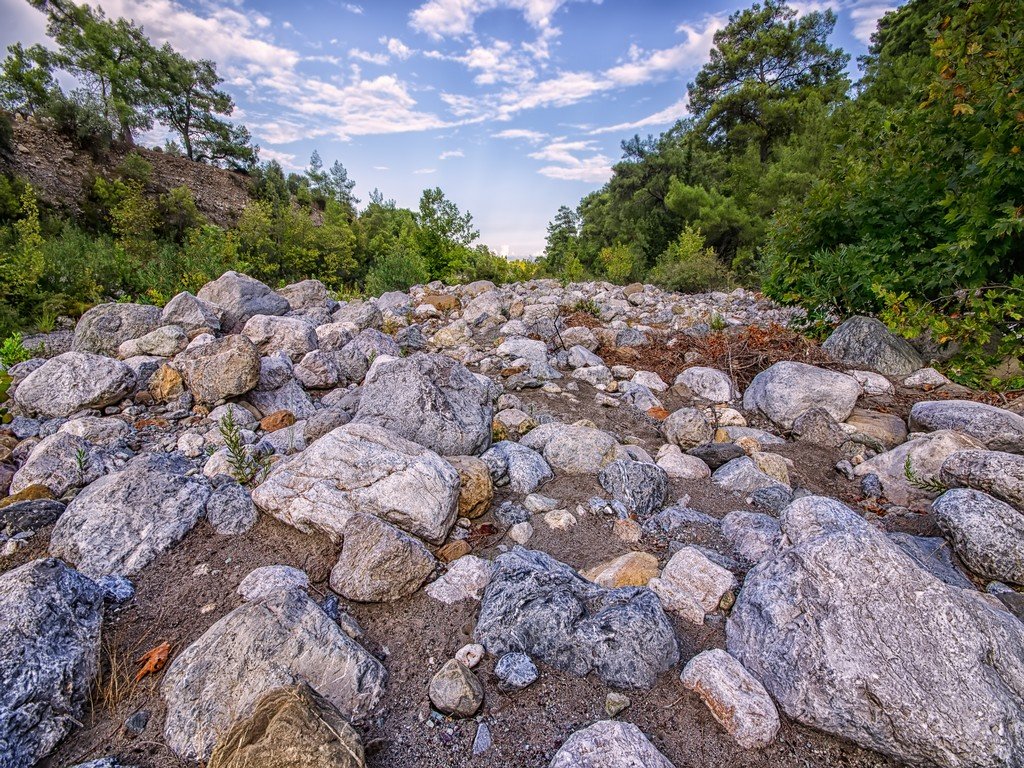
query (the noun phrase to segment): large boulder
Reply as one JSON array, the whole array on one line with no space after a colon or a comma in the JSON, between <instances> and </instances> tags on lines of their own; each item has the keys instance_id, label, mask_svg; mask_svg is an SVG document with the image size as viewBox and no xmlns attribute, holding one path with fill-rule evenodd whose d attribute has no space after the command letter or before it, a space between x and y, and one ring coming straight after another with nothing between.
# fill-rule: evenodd
<instances>
[{"instance_id":1,"label":"large boulder","mask_svg":"<svg viewBox=\"0 0 1024 768\"><path fill-rule=\"evenodd\" d=\"M567 565L542 552L516 548L496 558L494 572L485 591L474 636L494 657L513 652L525 653L556 668L582 677L594 671L606 684L625 688L645 688L653 685L657 677L679 661L679 652L673 629L656 596L646 588L605 589L583 578Z\"/></svg>"},{"instance_id":2,"label":"large boulder","mask_svg":"<svg viewBox=\"0 0 1024 768\"><path fill-rule=\"evenodd\" d=\"M201 299L188 292L181 292L175 296L164 306L161 316L161 324L178 326L187 334L192 337L202 333L215 333L221 330L221 320L224 312L222 308Z\"/></svg>"},{"instance_id":3,"label":"large boulder","mask_svg":"<svg viewBox=\"0 0 1024 768\"><path fill-rule=\"evenodd\" d=\"M255 315L245 322L241 333L253 342L262 357L281 353L286 355L294 362L302 359L304 355L318 348L318 338L313 325L300 317L283 317L267 315Z\"/></svg>"},{"instance_id":4,"label":"large boulder","mask_svg":"<svg viewBox=\"0 0 1024 768\"><path fill-rule=\"evenodd\" d=\"M338 560L331 572L330 587L348 600L367 602L393 601L414 593L434 571L438 562L422 542L372 515L358 514L351 517L345 525L343 547Z\"/></svg>"},{"instance_id":5,"label":"large boulder","mask_svg":"<svg viewBox=\"0 0 1024 768\"><path fill-rule=\"evenodd\" d=\"M184 761L207 761L218 738L236 722L254 715L263 696L276 688L305 683L318 692L348 720L360 719L374 713L383 695L387 674L384 667L300 590L289 590L244 603L218 621L171 662L161 685L161 694L167 706L164 734L168 746Z\"/></svg>"},{"instance_id":6,"label":"large boulder","mask_svg":"<svg viewBox=\"0 0 1024 768\"><path fill-rule=\"evenodd\" d=\"M605 719L574 733L563 743L548 768L674 768L673 764L651 743L639 728L631 723Z\"/></svg>"},{"instance_id":7,"label":"large boulder","mask_svg":"<svg viewBox=\"0 0 1024 768\"><path fill-rule=\"evenodd\" d=\"M440 354L418 353L408 357L382 362L372 367L364 382L359 406L353 421L382 427L444 455L476 455L488 449L491 439L492 408L489 388L460 363Z\"/></svg>"},{"instance_id":8,"label":"large boulder","mask_svg":"<svg viewBox=\"0 0 1024 768\"><path fill-rule=\"evenodd\" d=\"M934 502L933 509L938 525L950 539L958 556L973 572L985 578L1024 585L1024 513L982 492L968 489L956 488L946 492Z\"/></svg>"},{"instance_id":9,"label":"large boulder","mask_svg":"<svg viewBox=\"0 0 1024 768\"><path fill-rule=\"evenodd\" d=\"M225 399L247 393L258 384L260 372L260 356L254 344L243 335L230 335L189 349L176 357L174 363L181 373L195 399L202 403L213 404Z\"/></svg>"},{"instance_id":10,"label":"large boulder","mask_svg":"<svg viewBox=\"0 0 1024 768\"><path fill-rule=\"evenodd\" d=\"M365 768L364 749L359 735L330 702L304 683L271 690L259 700L250 716L239 720L218 740L206 768L341 768Z\"/></svg>"},{"instance_id":11,"label":"large boulder","mask_svg":"<svg viewBox=\"0 0 1024 768\"><path fill-rule=\"evenodd\" d=\"M68 560L89 577L100 577L110 574L131 575L138 572L159 555L181 540L203 515L211 489L202 477L185 475L193 468L180 454L149 454L137 456L123 470L102 477L82 491L68 507L55 526L51 534L50 553Z\"/></svg>"},{"instance_id":12,"label":"large boulder","mask_svg":"<svg viewBox=\"0 0 1024 768\"><path fill-rule=\"evenodd\" d=\"M458 472L434 452L379 427L368 424L351 423L337 428L320 438L304 451L275 465L268 476L253 492L253 501L263 510L305 532L320 530L335 539L344 536L344 526L352 515L359 513L372 514L433 543L441 543L454 523L460 486Z\"/></svg>"},{"instance_id":13,"label":"large boulder","mask_svg":"<svg viewBox=\"0 0 1024 768\"><path fill-rule=\"evenodd\" d=\"M1020 511L1024 511L1024 456L995 451L973 450L962 450L948 456L942 464L939 473L940 480L948 486L964 487L982 491L1005 501Z\"/></svg>"},{"instance_id":14,"label":"large boulder","mask_svg":"<svg viewBox=\"0 0 1024 768\"><path fill-rule=\"evenodd\" d=\"M198 298L215 305L223 310L221 325L223 330L237 332L249 318L255 315L282 315L289 311L290 307L288 300L270 289L267 285L246 275L233 271L228 271L219 278L203 286L197 293Z\"/></svg>"},{"instance_id":15,"label":"large boulder","mask_svg":"<svg viewBox=\"0 0 1024 768\"><path fill-rule=\"evenodd\" d=\"M120 345L126 341L144 336L161 325L161 309L155 306L124 303L108 303L98 305L85 312L76 325L72 347L73 351L98 354L112 357L116 356Z\"/></svg>"},{"instance_id":16,"label":"large boulder","mask_svg":"<svg viewBox=\"0 0 1024 768\"><path fill-rule=\"evenodd\" d=\"M1024 454L1024 416L988 404L959 400L917 402L911 409L909 420L911 431L954 430L972 436L984 444L990 450Z\"/></svg>"},{"instance_id":17,"label":"large boulder","mask_svg":"<svg viewBox=\"0 0 1024 768\"><path fill-rule=\"evenodd\" d=\"M606 466L617 460L632 458L624 447L609 433L589 426L550 423L539 425L520 440L519 445L539 452L555 472L573 475L595 475Z\"/></svg>"},{"instance_id":18,"label":"large boulder","mask_svg":"<svg viewBox=\"0 0 1024 768\"><path fill-rule=\"evenodd\" d=\"M922 569L887 537L837 500L807 496L791 504L780 516L784 542L749 572L727 624L727 649L763 684L791 719L913 764L957 768L1024 764L1024 625L1008 613L991 607L979 594L948 585Z\"/></svg>"},{"instance_id":19,"label":"large boulder","mask_svg":"<svg viewBox=\"0 0 1024 768\"><path fill-rule=\"evenodd\" d=\"M83 352L72 351L61 354L43 363L18 384L14 394L14 400L27 411L49 418L66 417L80 410L91 408L101 408L118 402L133 392L136 384L136 377L127 365L111 358Z\"/></svg>"},{"instance_id":20,"label":"large boulder","mask_svg":"<svg viewBox=\"0 0 1024 768\"><path fill-rule=\"evenodd\" d=\"M861 386L854 377L841 373L794 361L783 361L774 364L754 377L744 394L743 405L746 410L761 413L782 429L790 429L797 418L813 408L821 408L828 412L836 421L841 422L850 416L861 392Z\"/></svg>"},{"instance_id":21,"label":"large boulder","mask_svg":"<svg viewBox=\"0 0 1024 768\"><path fill-rule=\"evenodd\" d=\"M870 317L853 316L838 326L823 344L823 348L834 358L852 367L866 367L892 377L905 377L926 366L924 359L906 340L891 333L881 321Z\"/></svg>"},{"instance_id":22,"label":"large boulder","mask_svg":"<svg viewBox=\"0 0 1024 768\"><path fill-rule=\"evenodd\" d=\"M94 583L57 559L40 559L0 575L0 765L12 768L29 768L46 757L80 720L98 669L103 600L103 591Z\"/></svg>"},{"instance_id":23,"label":"large boulder","mask_svg":"<svg viewBox=\"0 0 1024 768\"><path fill-rule=\"evenodd\" d=\"M105 474L108 468L107 457L83 438L62 432L58 432L48 436L35 445L22 467L17 471L11 481L9 493L14 494L34 485L45 485L57 499L70 490L86 486Z\"/></svg>"}]
</instances>

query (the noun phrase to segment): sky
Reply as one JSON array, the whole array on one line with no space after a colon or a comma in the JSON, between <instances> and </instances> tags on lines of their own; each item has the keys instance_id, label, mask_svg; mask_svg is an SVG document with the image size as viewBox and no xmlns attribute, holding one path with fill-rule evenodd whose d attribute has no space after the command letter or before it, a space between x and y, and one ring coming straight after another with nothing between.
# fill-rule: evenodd
<instances>
[{"instance_id":1,"label":"sky","mask_svg":"<svg viewBox=\"0 0 1024 768\"><path fill-rule=\"evenodd\" d=\"M356 194L365 203L374 187L403 207L416 208L422 189L439 186L461 209L471 211L482 242L504 256L525 257L542 253L547 225L562 204L571 206L607 181L625 138L663 132L686 114L686 85L707 60L715 34L731 13L751 4L740 0L428 0L417 2L314 0L98 0L106 14L134 19L156 43L169 42L188 57L214 59L237 106L232 116L250 128L263 160L277 159L287 170L303 170L315 148L328 166L340 159L356 182ZM830 7L839 16L832 42L856 57L865 52L877 19L897 3L893 0L803 0L791 3L800 13ZM46 42L44 17L24 0L0 0L0 44Z\"/></svg>"}]
</instances>

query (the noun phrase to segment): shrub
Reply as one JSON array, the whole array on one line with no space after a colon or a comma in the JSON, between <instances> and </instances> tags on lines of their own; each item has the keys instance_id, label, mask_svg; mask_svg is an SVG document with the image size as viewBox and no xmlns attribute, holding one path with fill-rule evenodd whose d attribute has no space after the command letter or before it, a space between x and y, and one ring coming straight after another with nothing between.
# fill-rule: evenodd
<instances>
[{"instance_id":1,"label":"shrub","mask_svg":"<svg viewBox=\"0 0 1024 768\"><path fill-rule=\"evenodd\" d=\"M655 267L649 275L649 280L665 289L685 293L698 293L727 287L731 282L731 276L727 268L719 262L713 249L704 246L704 239L698 230L687 227L659 258Z\"/></svg>"},{"instance_id":2,"label":"shrub","mask_svg":"<svg viewBox=\"0 0 1024 768\"><path fill-rule=\"evenodd\" d=\"M603 248L600 252L598 258L609 281L618 284L623 284L631 281L639 277L640 267L639 258L633 249L625 245L620 244Z\"/></svg>"},{"instance_id":3,"label":"shrub","mask_svg":"<svg viewBox=\"0 0 1024 768\"><path fill-rule=\"evenodd\" d=\"M366 278L366 290L368 294L378 296L386 292L396 290L406 290L414 285L427 282L430 276L428 266L422 256L408 244L400 241L376 260Z\"/></svg>"}]
</instances>

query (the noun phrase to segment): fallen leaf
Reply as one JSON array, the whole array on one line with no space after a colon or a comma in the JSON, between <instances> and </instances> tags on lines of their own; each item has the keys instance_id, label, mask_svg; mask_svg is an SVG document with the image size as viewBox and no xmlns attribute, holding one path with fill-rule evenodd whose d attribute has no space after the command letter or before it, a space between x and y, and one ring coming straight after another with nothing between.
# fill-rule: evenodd
<instances>
[{"instance_id":1,"label":"fallen leaf","mask_svg":"<svg viewBox=\"0 0 1024 768\"><path fill-rule=\"evenodd\" d=\"M142 654L137 661L142 662L142 666L137 673L135 677L135 682L139 682L142 678L149 674L156 674L164 667L168 659L170 652L170 643L165 641Z\"/></svg>"}]
</instances>

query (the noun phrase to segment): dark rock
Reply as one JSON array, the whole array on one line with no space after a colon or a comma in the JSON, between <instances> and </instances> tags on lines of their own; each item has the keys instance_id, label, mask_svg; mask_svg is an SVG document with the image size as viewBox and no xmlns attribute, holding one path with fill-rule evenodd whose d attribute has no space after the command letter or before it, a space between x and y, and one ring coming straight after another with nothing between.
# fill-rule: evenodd
<instances>
[{"instance_id":1,"label":"dark rock","mask_svg":"<svg viewBox=\"0 0 1024 768\"><path fill-rule=\"evenodd\" d=\"M793 423L793 435L799 441L832 448L839 446L849 438L839 426L838 423L828 412L821 408L814 408L799 416Z\"/></svg>"},{"instance_id":2,"label":"dark rock","mask_svg":"<svg viewBox=\"0 0 1024 768\"><path fill-rule=\"evenodd\" d=\"M664 505L668 490L668 479L665 471L655 464L620 459L606 466L599 474L599 481L604 489L642 520L657 512Z\"/></svg>"},{"instance_id":3,"label":"dark rock","mask_svg":"<svg viewBox=\"0 0 1024 768\"><path fill-rule=\"evenodd\" d=\"M941 537L923 537L900 532L889 533L889 538L916 562L918 566L950 585L956 587L974 590L975 586L964 575L954 561L953 551L948 541Z\"/></svg>"},{"instance_id":4,"label":"dark rock","mask_svg":"<svg viewBox=\"0 0 1024 768\"><path fill-rule=\"evenodd\" d=\"M732 460L746 455L745 451L734 443L709 443L689 449L685 452L702 460L709 466L712 471L716 470L720 467Z\"/></svg>"},{"instance_id":5,"label":"dark rock","mask_svg":"<svg viewBox=\"0 0 1024 768\"><path fill-rule=\"evenodd\" d=\"M529 522L532 518L532 513L522 505L510 500L502 503L493 513L495 519L502 527L510 527L518 523L525 522Z\"/></svg>"},{"instance_id":6,"label":"dark rock","mask_svg":"<svg viewBox=\"0 0 1024 768\"><path fill-rule=\"evenodd\" d=\"M865 367L886 375L897 377L905 377L925 366L925 361L920 355L906 340L891 333L885 325L877 319L854 315L843 323L823 342L823 348L836 359L853 367Z\"/></svg>"},{"instance_id":7,"label":"dark rock","mask_svg":"<svg viewBox=\"0 0 1024 768\"><path fill-rule=\"evenodd\" d=\"M514 652L503 655L496 663L494 672L501 682L501 687L505 690L516 690L524 688L536 681L538 674L537 668L527 654Z\"/></svg>"},{"instance_id":8,"label":"dark rock","mask_svg":"<svg viewBox=\"0 0 1024 768\"><path fill-rule=\"evenodd\" d=\"M21 532L37 530L56 521L63 513L66 507L64 503L55 500L45 499L36 499L17 502L4 507L0 508L0 532L5 532L9 535Z\"/></svg>"}]
</instances>

